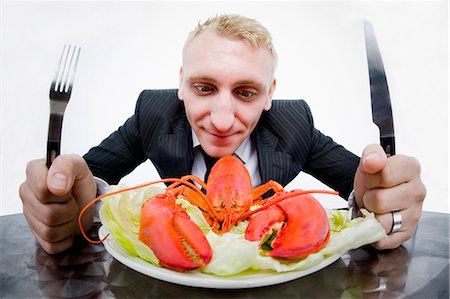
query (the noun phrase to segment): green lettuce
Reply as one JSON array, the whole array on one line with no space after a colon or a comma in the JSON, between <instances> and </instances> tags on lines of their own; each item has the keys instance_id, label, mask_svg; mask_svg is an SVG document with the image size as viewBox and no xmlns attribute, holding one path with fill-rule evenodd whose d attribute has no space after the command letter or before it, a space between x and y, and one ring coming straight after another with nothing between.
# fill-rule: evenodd
<instances>
[{"instance_id":1,"label":"green lettuce","mask_svg":"<svg viewBox=\"0 0 450 299\"><path fill-rule=\"evenodd\" d=\"M305 258L297 261L288 262L270 257L258 255L256 262L252 266L252 270L273 270L278 272L282 272L298 270L305 270L315 266L328 259L337 255L339 256L352 249L358 248L364 245L369 244L387 237L385 230L376 219L374 214L362 209L363 216L351 220L351 210L331 210L327 209L327 213L329 218L330 228L330 238L326 246L317 252L309 255Z\"/></svg>"},{"instance_id":2,"label":"green lettuce","mask_svg":"<svg viewBox=\"0 0 450 299\"><path fill-rule=\"evenodd\" d=\"M159 265L159 261L153 252L149 247L139 240L138 236L139 234L141 207L146 200L157 194L165 192L163 189L153 186L146 187L121 193L107 197L102 200L102 205L99 212L99 216L102 224L116 243L120 245L130 256L137 256L155 265ZM116 186L111 186L111 192L119 190L124 187Z\"/></svg>"},{"instance_id":3,"label":"green lettuce","mask_svg":"<svg viewBox=\"0 0 450 299\"><path fill-rule=\"evenodd\" d=\"M245 239L245 232L248 222L243 220L229 232L221 235L214 233L199 208L189 203L186 199L179 197L176 203L183 207L191 218L205 235L213 251L213 256L209 264L203 267L199 271L220 276L226 276L235 275L247 270L259 271L264 270L270 270L280 272L309 269L331 258L341 255L347 251L385 238L386 234L383 228L376 219L373 213L362 210L363 216L351 220L351 210L327 210L330 226L330 238L326 246L319 251L309 255L305 258L291 261L281 260L263 255L259 249L259 242L252 242ZM157 187L151 186L110 196L104 199L100 212L100 218L106 229L118 244L131 256L137 256L155 265L159 265L159 261L150 248L139 240L140 210L144 201L153 196L165 190ZM122 188L115 185L113 191Z\"/></svg>"},{"instance_id":4,"label":"green lettuce","mask_svg":"<svg viewBox=\"0 0 450 299\"><path fill-rule=\"evenodd\" d=\"M244 234L234 233L232 232L226 233L220 236L211 230L206 236L207 239L213 251L213 257L209 263L201 269L201 271L219 276L227 276L237 274L250 268L256 261L258 254L258 242L252 242L245 239Z\"/></svg>"}]
</instances>

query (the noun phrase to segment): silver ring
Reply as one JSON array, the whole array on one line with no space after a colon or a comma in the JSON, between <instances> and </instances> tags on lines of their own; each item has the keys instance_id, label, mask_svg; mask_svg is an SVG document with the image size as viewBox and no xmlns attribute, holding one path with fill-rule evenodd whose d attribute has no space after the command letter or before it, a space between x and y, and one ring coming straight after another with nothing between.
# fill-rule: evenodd
<instances>
[{"instance_id":1,"label":"silver ring","mask_svg":"<svg viewBox=\"0 0 450 299\"><path fill-rule=\"evenodd\" d=\"M393 217L393 223L392 228L390 234L396 233L400 231L402 222L402 217L400 213L400 211L393 211L391 213Z\"/></svg>"}]
</instances>

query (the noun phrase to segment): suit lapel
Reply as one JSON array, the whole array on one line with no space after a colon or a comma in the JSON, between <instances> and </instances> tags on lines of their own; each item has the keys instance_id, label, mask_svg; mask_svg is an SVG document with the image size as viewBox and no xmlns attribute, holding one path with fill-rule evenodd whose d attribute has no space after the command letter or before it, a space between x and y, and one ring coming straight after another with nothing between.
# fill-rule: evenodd
<instances>
[{"instance_id":1,"label":"suit lapel","mask_svg":"<svg viewBox=\"0 0 450 299\"><path fill-rule=\"evenodd\" d=\"M190 125L188 123L185 113L181 113L174 117L172 121L172 133L170 134L160 136L158 144L159 148L159 157L164 160L159 163L161 170L161 175L164 177L173 177L177 178L184 175L191 173L193 162L193 153L192 134Z\"/></svg>"},{"instance_id":2,"label":"suit lapel","mask_svg":"<svg viewBox=\"0 0 450 299\"><path fill-rule=\"evenodd\" d=\"M262 183L266 182L269 180L274 180L285 186L289 181L289 172L292 158L290 154L277 150L278 138L262 125L258 125L255 130L255 137L258 155L258 160Z\"/></svg>"}]
</instances>

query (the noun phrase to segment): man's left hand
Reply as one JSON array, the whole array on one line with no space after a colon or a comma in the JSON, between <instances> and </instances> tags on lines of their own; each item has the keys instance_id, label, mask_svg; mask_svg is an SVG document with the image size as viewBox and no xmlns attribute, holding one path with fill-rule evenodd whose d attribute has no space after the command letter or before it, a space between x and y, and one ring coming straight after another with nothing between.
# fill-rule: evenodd
<instances>
[{"instance_id":1,"label":"man's left hand","mask_svg":"<svg viewBox=\"0 0 450 299\"><path fill-rule=\"evenodd\" d=\"M388 238L378 241L372 245L378 249L391 249L400 246L402 243L411 238L415 231L421 215L422 206L426 193L426 189L420 177L421 167L417 159L401 155L396 155L387 157L381 146L376 144L367 146L364 150L358 167L355 175L354 186L356 202L359 208L364 208L376 214L376 217L388 234ZM392 212L399 211L401 215L401 224L400 231L391 233L393 226L393 217Z\"/></svg>"}]
</instances>

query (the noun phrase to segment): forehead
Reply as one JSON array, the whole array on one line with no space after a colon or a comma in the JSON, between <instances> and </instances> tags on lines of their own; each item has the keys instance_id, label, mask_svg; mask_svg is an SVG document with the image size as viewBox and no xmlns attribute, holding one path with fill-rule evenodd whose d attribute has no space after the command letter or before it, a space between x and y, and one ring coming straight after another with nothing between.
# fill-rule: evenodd
<instances>
[{"instance_id":1,"label":"forehead","mask_svg":"<svg viewBox=\"0 0 450 299\"><path fill-rule=\"evenodd\" d=\"M274 73L272 56L267 49L259 48L253 46L246 40L233 39L221 36L213 32L205 31L192 39L185 49L183 60L183 68L186 75L193 76L218 77L230 75L237 80L244 81L265 80L273 78Z\"/></svg>"}]
</instances>

